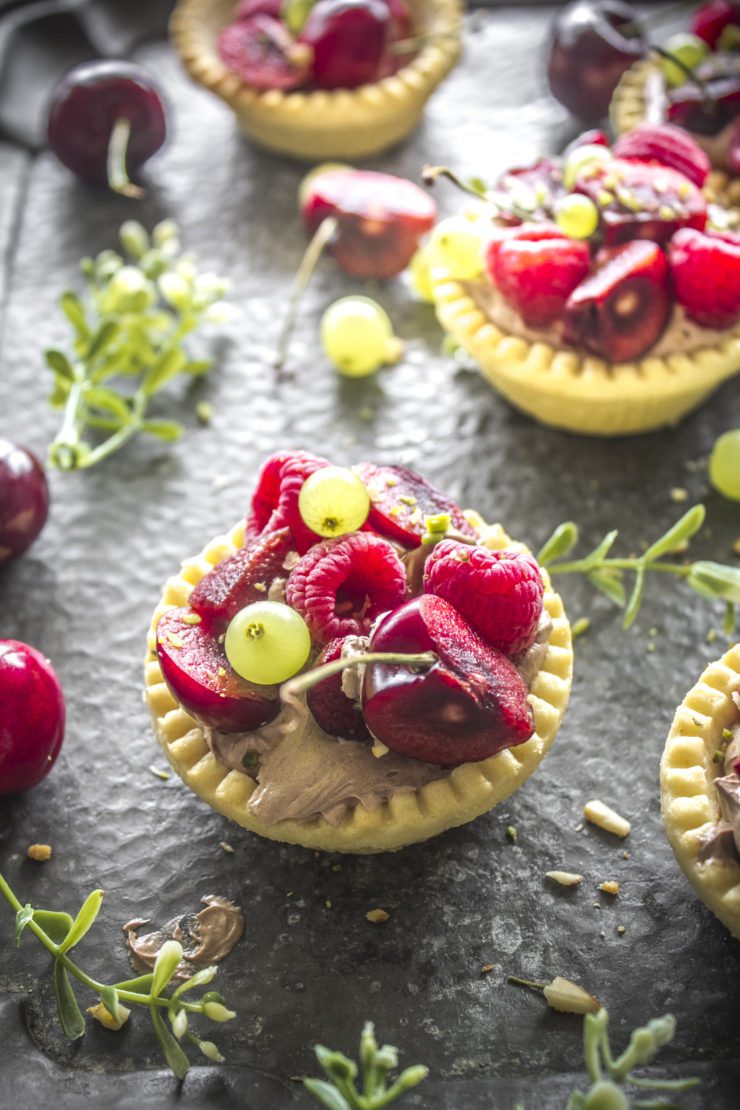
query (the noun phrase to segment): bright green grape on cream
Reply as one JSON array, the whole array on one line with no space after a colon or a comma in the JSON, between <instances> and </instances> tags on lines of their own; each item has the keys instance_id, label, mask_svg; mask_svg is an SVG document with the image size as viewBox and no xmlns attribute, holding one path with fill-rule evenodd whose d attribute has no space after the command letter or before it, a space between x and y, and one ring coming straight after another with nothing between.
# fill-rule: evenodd
<instances>
[{"instance_id":1,"label":"bright green grape on cream","mask_svg":"<svg viewBox=\"0 0 740 1110\"><path fill-rule=\"evenodd\" d=\"M224 646L227 658L236 673L245 680L260 685L279 684L294 676L307 662L311 648L310 632L302 616L289 606L280 602L266 600L253 603L236 614L228 626Z\"/></svg>"},{"instance_id":2,"label":"bright green grape on cream","mask_svg":"<svg viewBox=\"0 0 740 1110\"><path fill-rule=\"evenodd\" d=\"M318 470L308 477L301 488L298 504L300 515L306 526L319 535L328 538L336 537L359 530L367 519L370 509L370 498L362 480L349 469L337 466L328 466Z\"/></svg>"}]
</instances>

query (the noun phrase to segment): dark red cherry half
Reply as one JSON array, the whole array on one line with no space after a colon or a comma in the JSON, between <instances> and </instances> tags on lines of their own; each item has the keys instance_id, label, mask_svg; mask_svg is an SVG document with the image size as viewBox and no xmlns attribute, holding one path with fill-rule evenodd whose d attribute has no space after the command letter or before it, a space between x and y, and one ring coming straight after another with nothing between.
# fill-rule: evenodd
<instances>
[{"instance_id":1,"label":"dark red cherry half","mask_svg":"<svg viewBox=\"0 0 740 1110\"><path fill-rule=\"evenodd\" d=\"M65 726L65 703L60 684L50 662L35 648L16 640L0 640L0 796L32 788L47 775L57 758L63 742Z\"/></svg>"},{"instance_id":2,"label":"dark red cherry half","mask_svg":"<svg viewBox=\"0 0 740 1110\"><path fill-rule=\"evenodd\" d=\"M319 726L327 733L347 740L368 741L372 739L365 723L359 703L352 700L343 692L343 673L339 673L322 680L308 690L307 697L307 704ZM317 667L340 658L345 638L339 638L329 642L316 659L314 666Z\"/></svg>"},{"instance_id":3,"label":"dark red cherry half","mask_svg":"<svg viewBox=\"0 0 740 1110\"><path fill-rule=\"evenodd\" d=\"M448 766L485 759L506 748L528 741L535 728L526 684L511 661L481 638L453 606L436 595L422 595L411 600L383 618L372 637L369 651L388 652L436 652L440 661L424 671L403 665L368 664L362 687L362 704L365 720L372 734L389 748L416 759Z\"/></svg>"},{"instance_id":4,"label":"dark red cherry half","mask_svg":"<svg viewBox=\"0 0 740 1110\"><path fill-rule=\"evenodd\" d=\"M165 682L173 695L184 709L203 725L225 732L252 731L273 719L279 711L280 702L276 688L268 687L259 690L242 679L233 671L219 638L203 623L190 623L201 619L188 607L167 610L157 625L157 655Z\"/></svg>"},{"instance_id":5,"label":"dark red cherry half","mask_svg":"<svg viewBox=\"0 0 740 1110\"><path fill-rule=\"evenodd\" d=\"M266 599L271 582L282 573L284 578L287 574L283 565L292 545L290 532L287 527L247 542L246 546L222 560L196 585L189 599L191 608L202 617L217 631L225 631L225 627L240 610L253 602Z\"/></svg>"},{"instance_id":6,"label":"dark red cherry half","mask_svg":"<svg viewBox=\"0 0 740 1110\"><path fill-rule=\"evenodd\" d=\"M366 527L386 537L407 547L418 547L426 529L425 517L449 512L452 527L473 539L477 535L459 507L434 485L412 471L402 466L381 466L371 463L360 463L353 468L365 485L371 500L371 508Z\"/></svg>"}]
</instances>

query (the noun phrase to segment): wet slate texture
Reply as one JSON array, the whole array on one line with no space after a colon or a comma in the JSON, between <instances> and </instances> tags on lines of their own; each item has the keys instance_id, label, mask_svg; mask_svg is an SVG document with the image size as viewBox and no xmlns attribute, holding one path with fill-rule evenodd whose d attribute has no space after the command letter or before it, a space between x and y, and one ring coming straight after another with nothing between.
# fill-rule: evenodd
<instances>
[{"instance_id":1,"label":"wet slate texture","mask_svg":"<svg viewBox=\"0 0 740 1110\"><path fill-rule=\"evenodd\" d=\"M56 429L40 349L66 338L54 301L75 281L77 259L111 244L123 218L174 216L203 264L231 277L236 315L216 339L218 368L186 396L174 389L170 408L188 424L187 436L172 449L141 441L91 473L51 476L54 513L32 552L0 574L0 635L32 642L51 656L66 690L69 714L66 745L55 772L31 794L0 802L0 864L23 900L73 910L94 886L107 891L101 918L78 954L92 975L116 980L127 972L120 925L135 914L162 921L212 892L235 898L245 909L247 933L218 978L239 1019L214 1031L228 1063L194 1067L181 1088L163 1068L141 1014L116 1036L91 1025L83 1042L67 1043L57 1027L45 958L29 939L11 947L12 916L0 908L0 1068L3 1105L216 1106L269 1110L312 1104L293 1077L315 1072L314 1041L353 1051L364 1019L373 1019L382 1037L402 1047L404 1062L428 1062L433 1077L403 1104L428 1109L561 1108L582 1073L581 1021L549 1011L538 996L506 984L507 974L571 976L607 1003L619 1044L635 1024L669 1009L679 1018L677 1039L661 1056L670 1074L701 1074L705 1085L683 1103L718 1110L738 1104L738 945L695 897L675 863L659 821L658 760L675 706L725 641L706 642L722 614L672 582L653 582L633 632L623 633L617 613L576 580L562 582L571 618L589 614L592 628L578 644L573 700L556 747L536 776L505 805L471 825L395 855L339 859L261 840L225 822L173 779L163 782L148 769L162 764L141 698L141 663L148 620L163 581L187 555L243 515L259 462L273 449L298 446L323 452L342 464L365 458L411 465L536 547L564 518L581 522L584 546L618 525L626 552L659 534L678 514L673 487L707 503L709 524L695 546L701 555L729 561L740 526L739 509L709 491L704 461L717 434L740 422L740 389L733 382L678 429L636 439L595 442L538 427L495 396L472 367L440 353L441 336L430 309L414 302L403 283L359 286L323 263L305 302L286 380L278 383L270 369L284 299L304 242L294 206L302 168L246 146L222 104L190 85L164 44L150 44L136 54L166 83L173 123L170 146L151 166L149 198L140 206L77 185L47 152L33 158L8 145L0 147L1 430L42 453ZM374 164L414 177L425 162L444 162L482 176L563 144L571 126L543 89L539 63L546 16L523 5L495 12L468 44L464 63L439 92L413 141ZM363 384L338 381L319 350L315 325L321 309L337 296L358 289L384 302L408 348L402 364ZM582 804L597 795L634 822L627 846L581 823ZM553 889L542 876L551 868L575 869L587 877L580 890ZM53 861L40 866L24 858L29 842L53 843ZM215 406L211 426L197 426L193 403L203 397ZM369 925L364 914L379 905L391 914L385 926ZM617 900L596 891L605 878L623 883ZM440 205L451 212L458 198L440 187Z\"/></svg>"}]
</instances>

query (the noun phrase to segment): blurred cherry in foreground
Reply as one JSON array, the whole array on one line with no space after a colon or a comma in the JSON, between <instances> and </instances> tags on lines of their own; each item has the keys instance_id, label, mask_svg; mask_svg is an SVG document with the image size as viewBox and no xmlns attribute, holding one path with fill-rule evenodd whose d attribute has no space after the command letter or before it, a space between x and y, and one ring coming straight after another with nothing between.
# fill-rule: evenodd
<instances>
[{"instance_id":1,"label":"blurred cherry in foreground","mask_svg":"<svg viewBox=\"0 0 740 1110\"><path fill-rule=\"evenodd\" d=\"M65 718L65 704L61 686L49 661L35 648L16 640L0 640L0 795L12 794L35 786L48 774L57 758L64 738Z\"/></svg>"},{"instance_id":2,"label":"blurred cherry in foreground","mask_svg":"<svg viewBox=\"0 0 740 1110\"><path fill-rule=\"evenodd\" d=\"M0 437L0 565L25 552L37 538L47 520L49 501L48 487L43 467L36 456L28 450Z\"/></svg>"}]
</instances>

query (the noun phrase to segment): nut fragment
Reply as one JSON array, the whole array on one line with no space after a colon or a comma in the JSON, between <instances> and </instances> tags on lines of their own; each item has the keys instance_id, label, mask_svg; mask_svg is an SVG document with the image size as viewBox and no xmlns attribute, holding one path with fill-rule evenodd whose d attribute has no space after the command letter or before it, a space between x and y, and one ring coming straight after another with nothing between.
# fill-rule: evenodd
<instances>
[{"instance_id":1,"label":"nut fragment","mask_svg":"<svg viewBox=\"0 0 740 1110\"><path fill-rule=\"evenodd\" d=\"M121 1016L121 1020L117 1021L101 1001L94 1006L88 1007L87 1012L95 1019L107 1029L114 1031L120 1030L127 1020L130 1014L130 1010L126 1007L119 1003L119 1011Z\"/></svg>"},{"instance_id":2,"label":"nut fragment","mask_svg":"<svg viewBox=\"0 0 740 1110\"><path fill-rule=\"evenodd\" d=\"M371 910L365 915L367 920L372 923L377 924L385 923L389 920L390 914L382 908L376 908Z\"/></svg>"},{"instance_id":3,"label":"nut fragment","mask_svg":"<svg viewBox=\"0 0 740 1110\"><path fill-rule=\"evenodd\" d=\"M612 895L616 895L619 894L620 888L620 883L616 881L611 880L602 882L599 886L599 890Z\"/></svg>"},{"instance_id":4,"label":"nut fragment","mask_svg":"<svg viewBox=\"0 0 740 1110\"><path fill-rule=\"evenodd\" d=\"M543 992L546 1000L551 1008L563 1012L583 1014L596 1012L601 1008L598 1000L583 988L565 978L558 976L545 986Z\"/></svg>"},{"instance_id":5,"label":"nut fragment","mask_svg":"<svg viewBox=\"0 0 740 1110\"><path fill-rule=\"evenodd\" d=\"M546 872L546 877L554 881L560 885L568 887L572 887L580 885L584 877L580 874L556 870Z\"/></svg>"},{"instance_id":6,"label":"nut fragment","mask_svg":"<svg viewBox=\"0 0 740 1110\"><path fill-rule=\"evenodd\" d=\"M27 856L31 859L40 862L48 861L52 855L52 847L47 844L31 844L27 850Z\"/></svg>"},{"instance_id":7,"label":"nut fragment","mask_svg":"<svg viewBox=\"0 0 740 1110\"><path fill-rule=\"evenodd\" d=\"M600 800L591 800L584 805L583 814L586 820L611 833L623 838L631 832L631 823L624 818Z\"/></svg>"}]
</instances>

